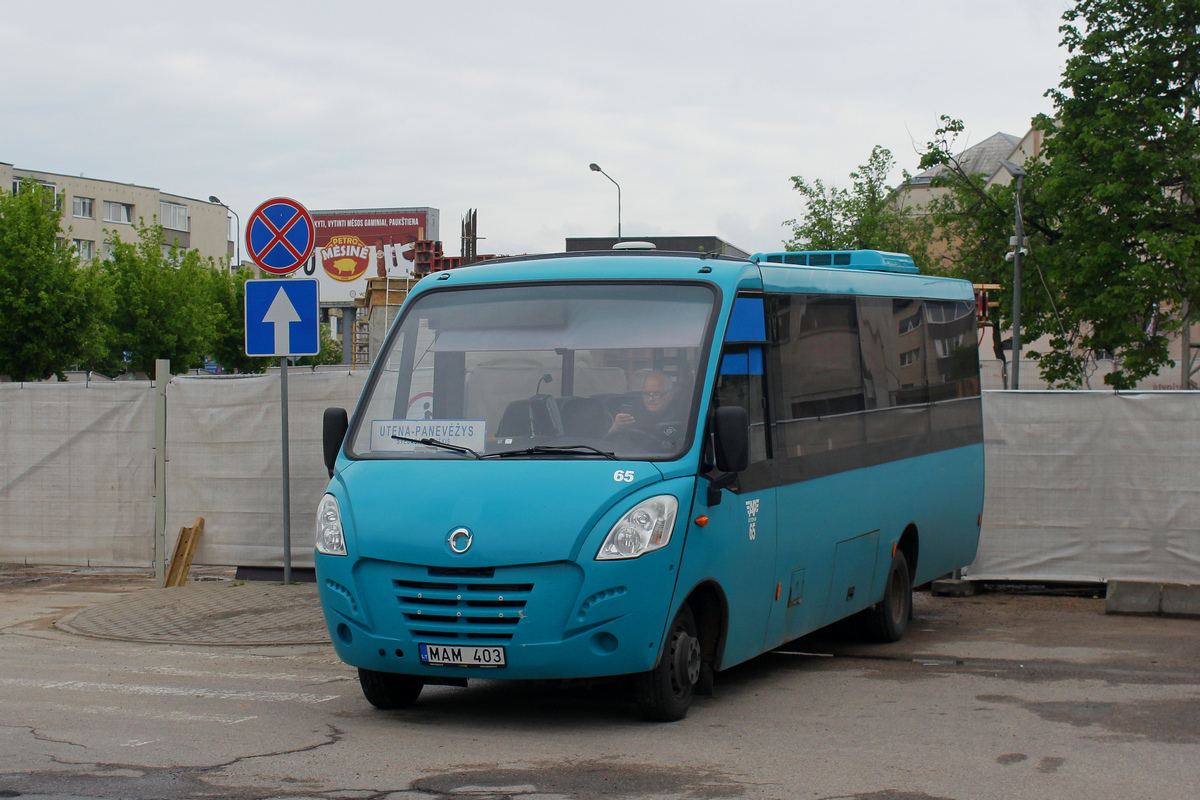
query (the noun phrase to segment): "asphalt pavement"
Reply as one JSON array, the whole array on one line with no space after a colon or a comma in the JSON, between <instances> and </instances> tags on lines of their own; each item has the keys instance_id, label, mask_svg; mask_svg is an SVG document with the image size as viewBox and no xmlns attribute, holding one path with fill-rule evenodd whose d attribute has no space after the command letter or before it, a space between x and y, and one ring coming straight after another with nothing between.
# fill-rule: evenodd
<instances>
[{"instance_id":1,"label":"asphalt pavement","mask_svg":"<svg viewBox=\"0 0 1200 800\"><path fill-rule=\"evenodd\" d=\"M902 642L888 645L867 644L831 628L784 645L780 650L895 659L947 656L955 658L1012 658L1025 650L1056 654L1066 663L1094 660L1099 651L1107 651L1105 660L1146 662L1192 668L1200 657L1200 617L1106 614L1104 598L1079 596L1079 591L1015 587L1007 591L987 592L971 597L940 597L919 591L914 598L914 618ZM152 571L129 569L0 565L0 591L78 593L80 603L52 621L55 629L95 638L150 643L253 646L327 644L329 640L320 607L316 584L236 580L234 568L196 566L183 587L156 589Z\"/></svg>"},{"instance_id":2,"label":"asphalt pavement","mask_svg":"<svg viewBox=\"0 0 1200 800\"><path fill-rule=\"evenodd\" d=\"M314 585L236 580L235 570L198 566L185 587L159 590L146 570L0 567L0 797L189 800L198 797L441 800L603 800L614 797L648 800L839 798L862 800L1037 800L1048 797L1172 799L1195 796L1200 780L1200 617L1106 614L1104 597L1017 589L956 598L917 592L914 619L901 643L869 645L827 630L717 674L714 696L698 698L687 719L667 726L637 721L625 682L471 681L469 688L430 686L415 708L381 713L362 698L353 669L341 663L325 635Z\"/></svg>"}]
</instances>

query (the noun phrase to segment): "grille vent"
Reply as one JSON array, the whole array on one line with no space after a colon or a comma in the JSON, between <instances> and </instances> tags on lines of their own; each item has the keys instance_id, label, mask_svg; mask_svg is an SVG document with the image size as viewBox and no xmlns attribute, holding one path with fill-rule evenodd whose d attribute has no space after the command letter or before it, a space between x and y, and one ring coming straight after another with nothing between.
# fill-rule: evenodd
<instances>
[{"instance_id":1,"label":"grille vent","mask_svg":"<svg viewBox=\"0 0 1200 800\"><path fill-rule=\"evenodd\" d=\"M392 580L392 586L412 638L424 641L454 641L477 640L481 642L503 643L512 639L533 588L533 584L491 583L482 580L491 575L467 574L448 574L456 571L444 570L435 573L431 570L430 581Z\"/></svg>"}]
</instances>

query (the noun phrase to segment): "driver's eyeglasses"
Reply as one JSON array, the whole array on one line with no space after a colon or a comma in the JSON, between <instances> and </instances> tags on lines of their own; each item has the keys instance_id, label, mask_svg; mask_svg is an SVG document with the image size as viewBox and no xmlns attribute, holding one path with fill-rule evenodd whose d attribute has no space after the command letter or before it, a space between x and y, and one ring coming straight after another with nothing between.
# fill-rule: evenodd
<instances>
[{"instance_id":1,"label":"driver's eyeglasses","mask_svg":"<svg viewBox=\"0 0 1200 800\"><path fill-rule=\"evenodd\" d=\"M642 396L647 399L661 399L670 393L667 391L643 391Z\"/></svg>"}]
</instances>

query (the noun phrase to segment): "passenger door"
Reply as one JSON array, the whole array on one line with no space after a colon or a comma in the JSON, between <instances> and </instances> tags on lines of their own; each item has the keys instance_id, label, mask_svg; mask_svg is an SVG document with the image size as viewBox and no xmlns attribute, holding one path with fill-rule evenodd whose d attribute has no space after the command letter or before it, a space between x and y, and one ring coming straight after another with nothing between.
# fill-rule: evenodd
<instances>
[{"instance_id":1,"label":"passenger door","mask_svg":"<svg viewBox=\"0 0 1200 800\"><path fill-rule=\"evenodd\" d=\"M774 576L776 536L775 490L769 476L769 445L763 354L765 335L762 297L739 297L735 302L722 353L712 406L741 406L747 410L750 421L750 466L730 489L720 489L720 503L709 505L707 499L710 482L706 477L699 478L691 518L708 517L707 526L692 525L680 572L687 588L709 578L719 582L728 606L727 638L719 666L725 668L761 653L777 586Z\"/></svg>"}]
</instances>

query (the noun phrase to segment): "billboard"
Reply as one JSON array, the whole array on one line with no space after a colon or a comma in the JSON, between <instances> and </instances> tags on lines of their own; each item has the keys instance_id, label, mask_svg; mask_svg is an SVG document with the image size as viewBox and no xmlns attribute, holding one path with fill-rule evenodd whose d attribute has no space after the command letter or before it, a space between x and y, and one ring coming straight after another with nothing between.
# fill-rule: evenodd
<instances>
[{"instance_id":1,"label":"billboard","mask_svg":"<svg viewBox=\"0 0 1200 800\"><path fill-rule=\"evenodd\" d=\"M380 277L402 278L411 276L413 261L413 244L418 240L439 240L439 211L433 207L402 208L318 210L310 211L316 232L314 252L302 269L293 274L297 277L316 278L320 283L321 305L351 303L366 292L367 278Z\"/></svg>"}]
</instances>

